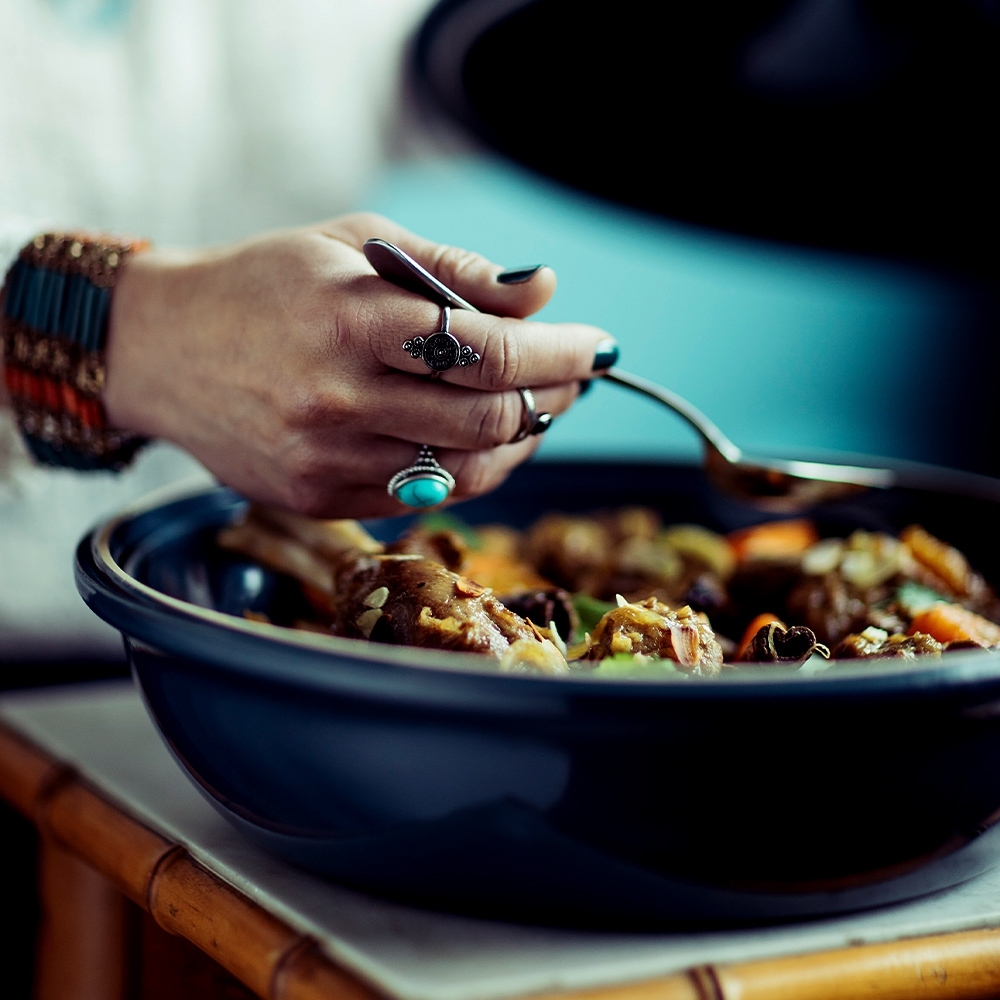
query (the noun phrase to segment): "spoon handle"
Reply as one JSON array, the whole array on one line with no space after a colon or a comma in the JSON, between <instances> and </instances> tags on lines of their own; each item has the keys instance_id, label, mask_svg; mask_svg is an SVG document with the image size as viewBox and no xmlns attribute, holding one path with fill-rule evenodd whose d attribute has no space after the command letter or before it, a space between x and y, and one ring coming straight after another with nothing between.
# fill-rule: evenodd
<instances>
[{"instance_id":1,"label":"spoon handle","mask_svg":"<svg viewBox=\"0 0 1000 1000\"><path fill-rule=\"evenodd\" d=\"M425 297L439 305L475 312L480 312L473 305L450 289L405 252L387 241L377 238L366 240L363 251L370 264L381 277L403 288Z\"/></svg>"},{"instance_id":2,"label":"spoon handle","mask_svg":"<svg viewBox=\"0 0 1000 1000\"><path fill-rule=\"evenodd\" d=\"M608 370L603 377L605 381L624 387L661 403L679 415L695 429L709 447L720 453L728 462L735 463L741 460L742 452L706 415L681 396L649 380L616 367Z\"/></svg>"}]
</instances>

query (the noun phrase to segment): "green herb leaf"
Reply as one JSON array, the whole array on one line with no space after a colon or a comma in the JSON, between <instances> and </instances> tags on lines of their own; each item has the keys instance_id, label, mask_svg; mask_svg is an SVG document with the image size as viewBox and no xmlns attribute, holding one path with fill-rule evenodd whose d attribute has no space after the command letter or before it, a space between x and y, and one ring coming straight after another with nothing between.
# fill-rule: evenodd
<instances>
[{"instance_id":1,"label":"green herb leaf","mask_svg":"<svg viewBox=\"0 0 1000 1000\"><path fill-rule=\"evenodd\" d=\"M595 676L606 678L640 678L647 679L682 678L687 676L669 659L639 659L630 654L617 654L600 661L594 672Z\"/></svg>"},{"instance_id":2,"label":"green herb leaf","mask_svg":"<svg viewBox=\"0 0 1000 1000\"><path fill-rule=\"evenodd\" d=\"M581 592L573 595L572 602L580 621L580 630L588 632L592 632L602 617L609 611L613 609L615 605L595 598L585 593Z\"/></svg>"},{"instance_id":3,"label":"green herb leaf","mask_svg":"<svg viewBox=\"0 0 1000 1000\"><path fill-rule=\"evenodd\" d=\"M899 586L896 593L896 602L906 614L912 617L934 604L943 601L947 602L949 598L924 585L911 581L907 581Z\"/></svg>"}]
</instances>

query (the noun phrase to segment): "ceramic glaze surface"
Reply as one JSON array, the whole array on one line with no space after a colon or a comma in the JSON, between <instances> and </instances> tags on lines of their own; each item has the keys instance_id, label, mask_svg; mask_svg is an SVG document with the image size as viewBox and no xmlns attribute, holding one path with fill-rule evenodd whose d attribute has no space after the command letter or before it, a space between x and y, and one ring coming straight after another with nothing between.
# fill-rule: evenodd
<instances>
[{"instance_id":1,"label":"ceramic glaze surface","mask_svg":"<svg viewBox=\"0 0 1000 1000\"><path fill-rule=\"evenodd\" d=\"M287 641L277 630L202 616L130 586L110 568L109 557L156 592L219 611L265 610L277 620L295 617L296 592L287 580L214 547L212 534L242 508L241 498L220 489L125 517L109 530L106 553L85 539L78 552L78 583L90 607L124 632L134 672L161 733L191 778L218 810L251 838L289 861L362 889L435 907L542 922L631 927L753 922L844 911L918 896L972 876L1000 858L993 820L1000 801L1000 658L988 653L961 653L915 669L834 670L812 679L766 670L745 681L660 683L509 676L457 668L465 660L344 640L325 647L311 637ZM628 503L656 505L668 521L696 521L727 530L762 516L712 492L700 472L686 467L542 463L521 470L498 492L455 510L472 523L501 520L523 526L548 509L586 510ZM916 520L968 551L981 570L995 578L1000 554L987 528L996 517L996 501L913 491L878 492L816 513L821 529L834 534L856 527L893 531ZM392 538L408 521L372 522L373 532Z\"/></svg>"}]
</instances>

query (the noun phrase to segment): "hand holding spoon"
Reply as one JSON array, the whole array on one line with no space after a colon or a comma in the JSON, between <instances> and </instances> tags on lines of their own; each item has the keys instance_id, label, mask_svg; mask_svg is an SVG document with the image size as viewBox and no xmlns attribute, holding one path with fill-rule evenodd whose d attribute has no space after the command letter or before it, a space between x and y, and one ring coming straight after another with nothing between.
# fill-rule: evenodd
<instances>
[{"instance_id":1,"label":"hand holding spoon","mask_svg":"<svg viewBox=\"0 0 1000 1000\"><path fill-rule=\"evenodd\" d=\"M839 499L868 488L888 488L897 484L897 474L890 469L781 459L769 457L748 457L707 417L681 396L650 381L615 367L603 374L603 380L623 387L657 401L679 415L697 431L705 446L704 466L706 474L720 490L771 511L790 513L821 503ZM381 239L370 239L364 245L365 258L383 278L429 299L439 305L479 312L474 306L452 291L399 248Z\"/></svg>"}]
</instances>

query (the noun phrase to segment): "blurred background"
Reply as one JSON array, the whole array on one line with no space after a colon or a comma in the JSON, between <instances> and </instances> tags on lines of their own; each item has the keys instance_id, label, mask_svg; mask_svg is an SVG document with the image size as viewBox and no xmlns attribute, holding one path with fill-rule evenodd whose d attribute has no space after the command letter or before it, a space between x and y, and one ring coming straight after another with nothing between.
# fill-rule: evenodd
<instances>
[{"instance_id":1,"label":"blurred background","mask_svg":"<svg viewBox=\"0 0 1000 1000\"><path fill-rule=\"evenodd\" d=\"M619 339L622 365L688 397L745 449L802 457L840 450L1000 473L1000 395L997 391L997 99L1000 5L994 0L914 4L893 0L752 0L583 7L568 0L283 0L0 0L0 258L8 259L37 231L74 228L140 234L163 246L216 244L357 209L374 209L430 238L478 250L506 266L546 263L559 275L559 290L542 317L598 323ZM125 474L84 476L31 466L6 415L0 417L0 660L5 686L39 681L38 661L121 659L119 638L84 609L69 573L75 544L89 526L157 486L208 473L169 444L150 446ZM546 435L541 455L698 460L698 441L680 421L651 404L600 383Z\"/></svg>"},{"instance_id":2,"label":"blurred background","mask_svg":"<svg viewBox=\"0 0 1000 1000\"><path fill-rule=\"evenodd\" d=\"M1000 473L996 142L1000 5L994 0L913 4L889 0L752 0L583 7L568 0L283 0L0 0L0 258L9 259L34 232L73 228L140 234L161 245L212 245L357 209L373 209L430 238L474 249L507 266L546 262L559 274L559 291L541 316L600 324L619 339L622 365L691 399L744 449L807 457L840 450ZM176 448L157 443L120 477L35 468L26 458L6 414L0 416L0 687L60 680L87 662L82 674L121 669L120 638L85 609L71 580L72 551L88 527L155 487L208 473ZM697 461L699 442L676 417L645 401L599 382L544 438L542 458L596 456Z\"/></svg>"},{"instance_id":3,"label":"blurred background","mask_svg":"<svg viewBox=\"0 0 1000 1000\"><path fill-rule=\"evenodd\" d=\"M555 268L560 280L554 301L539 315L552 320L582 319L608 329L621 343L621 365L678 391L706 412L742 447L785 454L841 450L921 460L988 471L996 464L996 352L986 285L913 263L788 245L669 220L577 192L497 156L480 154L404 165L387 172L365 197L365 204L436 240L473 247L504 264L543 262ZM613 387L599 384L545 436L542 457L593 455L698 460L701 446L691 430L659 407Z\"/></svg>"},{"instance_id":4,"label":"blurred background","mask_svg":"<svg viewBox=\"0 0 1000 1000\"><path fill-rule=\"evenodd\" d=\"M445 0L426 18L414 47L413 73L424 110L450 121L495 155L395 170L369 196L373 205L436 238L476 246L504 262L546 261L560 273L560 291L545 315L600 323L621 340L622 365L670 386L710 414L742 447L790 453L835 449L915 459L985 471L998 470L996 396L996 178L1000 173L990 122L996 121L1000 6L990 0L916 4L887 0L779 0L586 7L561 0ZM653 408L603 386L558 424L545 444L545 454L611 453L648 457L696 454L693 438Z\"/></svg>"},{"instance_id":5,"label":"blurred background","mask_svg":"<svg viewBox=\"0 0 1000 1000\"><path fill-rule=\"evenodd\" d=\"M0 0L0 256L11 255L37 231L75 226L144 235L160 244L207 245L363 208L381 212L427 237L475 249L508 266L546 262L559 276L559 290L543 317L599 323L619 339L622 365L689 397L745 449L801 455L845 449L1000 474L1000 394L997 390L997 101L1000 4L995 0L742 0L596 5L550 0L299 0ZM154 487L205 471L167 444L152 447L120 478L33 469L0 421L0 689L122 673L120 638L86 611L71 581L72 549L87 527ZM672 416L611 386L598 385L546 435L541 455L697 460L696 438ZM34 914L24 901L19 936L6 939L12 994L28 995ZM0 824L24 865L4 889L30 900L32 831L5 813Z\"/></svg>"}]
</instances>

